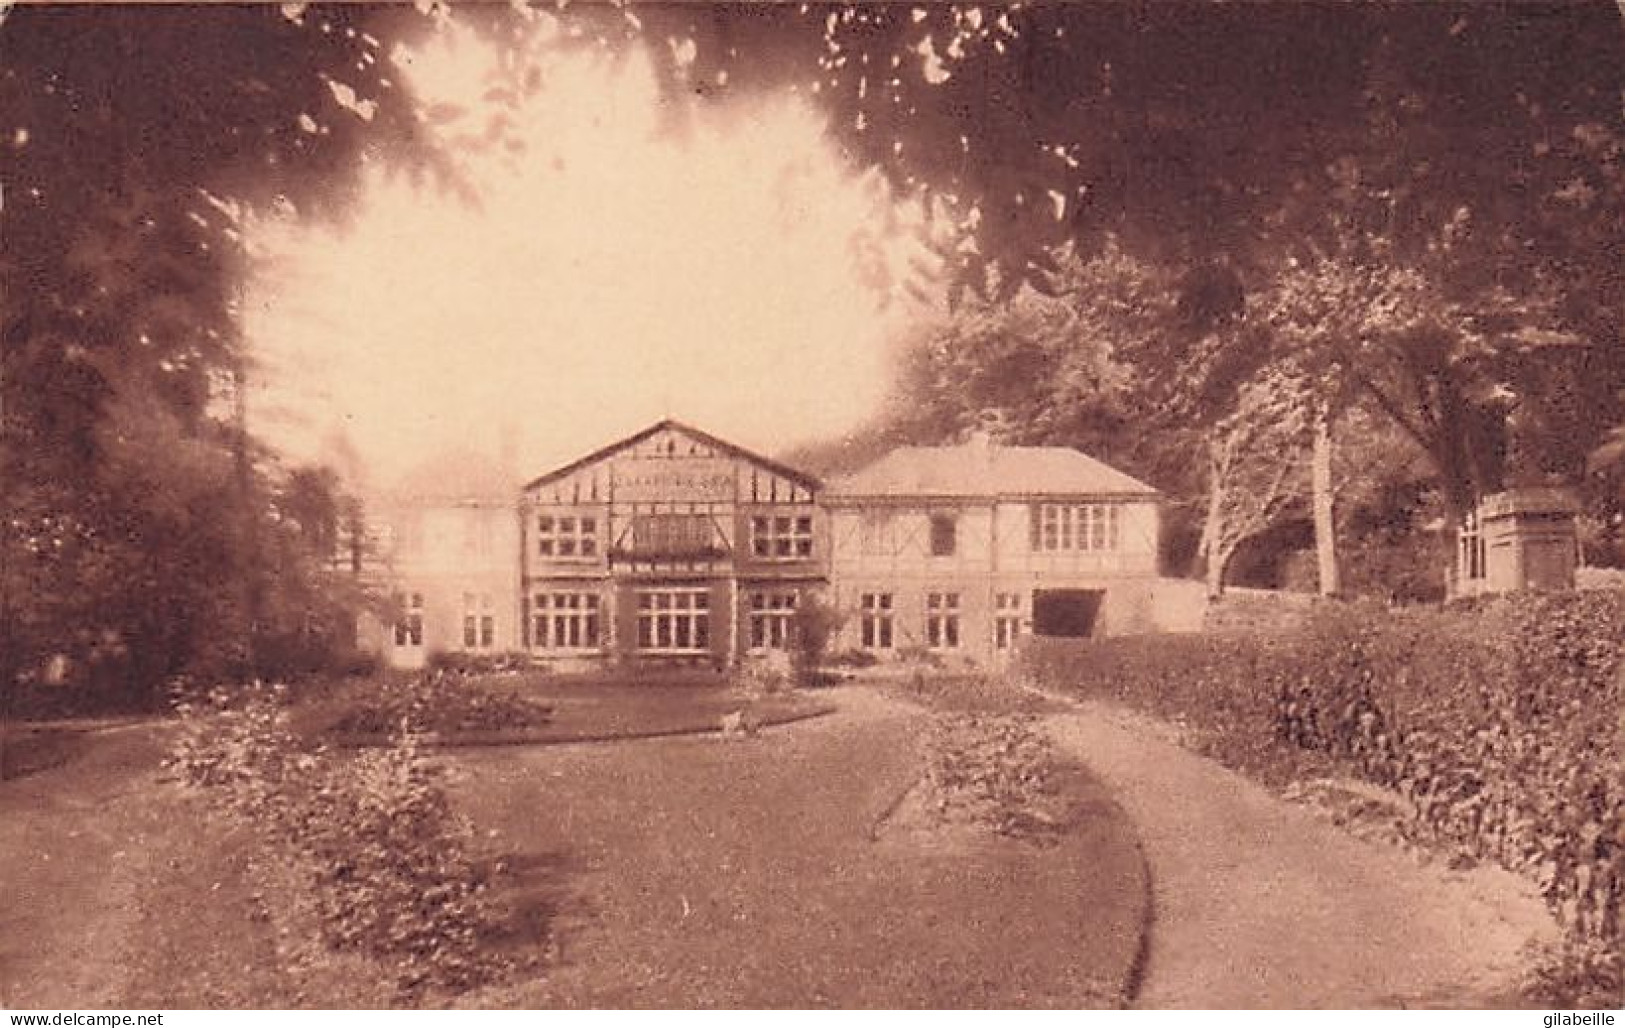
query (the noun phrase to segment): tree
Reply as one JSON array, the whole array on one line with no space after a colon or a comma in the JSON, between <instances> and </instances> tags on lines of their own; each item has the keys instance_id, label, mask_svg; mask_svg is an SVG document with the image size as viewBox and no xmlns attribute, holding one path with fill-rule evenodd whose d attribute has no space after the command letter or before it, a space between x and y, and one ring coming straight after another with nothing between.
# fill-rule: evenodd
<instances>
[{"instance_id":1,"label":"tree","mask_svg":"<svg viewBox=\"0 0 1625 1028\"><path fill-rule=\"evenodd\" d=\"M221 409L248 363L237 330L236 295L250 264L242 244L251 217L289 209L307 217L342 218L354 197L364 161L453 182L453 167L435 147L426 112L401 86L389 62L390 46L432 30L437 17L395 5L317 10L291 5L196 9L27 7L11 12L0 25L7 62L0 74L0 178L5 200L0 212L0 454L5 532L0 546L0 690L64 654L83 666L117 664L107 680L134 683L137 702L171 674L241 672L247 601L235 584L246 577L266 581L273 607L315 585L306 562L287 562L285 529L271 517L275 465ZM233 453L245 456L244 473L233 473Z\"/></svg>"},{"instance_id":2,"label":"tree","mask_svg":"<svg viewBox=\"0 0 1625 1028\"><path fill-rule=\"evenodd\" d=\"M1307 491L1307 453L1312 418L1302 382L1290 374L1272 373L1243 387L1236 409L1215 423L1207 441L1208 511L1199 550L1204 562L1209 596L1216 597L1223 593L1226 573L1241 544L1279 523L1284 516L1301 506Z\"/></svg>"},{"instance_id":3,"label":"tree","mask_svg":"<svg viewBox=\"0 0 1625 1028\"><path fill-rule=\"evenodd\" d=\"M792 80L831 112L831 126L860 160L882 169L901 192L927 192L963 234L940 248L955 285L1005 297L1048 288L1060 243L1091 255L1109 239L1174 270L1182 302L1220 316L1240 314L1245 296L1290 293L1306 278L1340 282L1346 300L1379 303L1409 289L1442 306L1407 330L1365 336L1364 353L1327 352L1333 333L1288 341L1317 345L1228 355L1204 389L1231 392L1269 362L1288 358L1363 375L1360 385L1431 454L1452 518L1521 463L1542 473L1580 476L1585 454L1619 418L1618 397L1625 371L1616 247L1625 226L1618 101L1625 78L1625 36L1614 4L1459 3L1415 5L816 5L764 14L744 6L682 12L660 30L696 45L675 48L672 80L714 96ZM1252 340L1191 334L1193 347ZM770 62L752 60L763 38L773 39ZM821 39L806 45L808 20Z\"/></svg>"}]
</instances>

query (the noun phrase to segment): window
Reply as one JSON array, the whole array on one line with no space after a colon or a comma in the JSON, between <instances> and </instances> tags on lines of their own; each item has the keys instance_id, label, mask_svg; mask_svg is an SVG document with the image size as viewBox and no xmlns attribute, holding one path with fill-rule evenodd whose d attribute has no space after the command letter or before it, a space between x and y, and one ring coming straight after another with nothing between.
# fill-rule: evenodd
<instances>
[{"instance_id":1,"label":"window","mask_svg":"<svg viewBox=\"0 0 1625 1028\"><path fill-rule=\"evenodd\" d=\"M632 553L644 556L704 556L716 551L712 518L706 514L684 514L662 513L637 515L632 518Z\"/></svg>"},{"instance_id":2,"label":"window","mask_svg":"<svg viewBox=\"0 0 1625 1028\"><path fill-rule=\"evenodd\" d=\"M423 597L421 593L411 593L403 602L405 610L401 618L396 624L394 630L395 645L399 647L421 647L423 643L424 622L423 613Z\"/></svg>"},{"instance_id":3,"label":"window","mask_svg":"<svg viewBox=\"0 0 1625 1028\"><path fill-rule=\"evenodd\" d=\"M709 592L703 589L642 590L638 594L637 626L639 650L658 652L693 653L705 652L709 646Z\"/></svg>"},{"instance_id":4,"label":"window","mask_svg":"<svg viewBox=\"0 0 1625 1028\"><path fill-rule=\"evenodd\" d=\"M487 649L495 646L495 622L490 594L465 593L463 599L463 644L465 649Z\"/></svg>"},{"instance_id":5,"label":"window","mask_svg":"<svg viewBox=\"0 0 1625 1028\"><path fill-rule=\"evenodd\" d=\"M754 650L788 648L794 632L794 616L799 597L796 592L751 592L748 599L749 608L748 621L749 647Z\"/></svg>"},{"instance_id":6,"label":"window","mask_svg":"<svg viewBox=\"0 0 1625 1028\"><path fill-rule=\"evenodd\" d=\"M861 646L866 649L889 649L893 647L893 595L889 593L863 593L860 602L860 612Z\"/></svg>"},{"instance_id":7,"label":"window","mask_svg":"<svg viewBox=\"0 0 1625 1028\"><path fill-rule=\"evenodd\" d=\"M895 528L895 519L891 511L881 510L864 510L861 515L861 552L865 555L892 555L898 551Z\"/></svg>"},{"instance_id":8,"label":"window","mask_svg":"<svg viewBox=\"0 0 1625 1028\"><path fill-rule=\"evenodd\" d=\"M598 519L592 516L538 515L536 522L537 555L543 557L575 559L596 557L598 552Z\"/></svg>"},{"instance_id":9,"label":"window","mask_svg":"<svg viewBox=\"0 0 1625 1028\"><path fill-rule=\"evenodd\" d=\"M770 516L754 516L751 520L752 554L758 558L781 560L811 557L813 545L812 517L808 515L774 515Z\"/></svg>"},{"instance_id":10,"label":"window","mask_svg":"<svg viewBox=\"0 0 1625 1028\"><path fill-rule=\"evenodd\" d=\"M952 556L956 551L957 517L951 514L932 514L930 518L930 552L932 556Z\"/></svg>"},{"instance_id":11,"label":"window","mask_svg":"<svg viewBox=\"0 0 1625 1028\"><path fill-rule=\"evenodd\" d=\"M1020 637L1022 621L1022 595L1018 593L997 593L995 597L994 630L994 645L996 650L1006 650L1012 648Z\"/></svg>"},{"instance_id":12,"label":"window","mask_svg":"<svg viewBox=\"0 0 1625 1028\"><path fill-rule=\"evenodd\" d=\"M1464 581L1481 580L1487 577L1487 548L1477 511L1467 512L1458 536L1459 556L1459 573Z\"/></svg>"},{"instance_id":13,"label":"window","mask_svg":"<svg viewBox=\"0 0 1625 1028\"><path fill-rule=\"evenodd\" d=\"M1032 542L1034 550L1055 551L1097 551L1116 550L1119 539L1120 506L1114 504L1087 504L1075 505L1043 504L1034 508Z\"/></svg>"},{"instance_id":14,"label":"window","mask_svg":"<svg viewBox=\"0 0 1625 1028\"><path fill-rule=\"evenodd\" d=\"M531 616L532 622L532 646L545 649L596 649L600 643L599 595L590 593L544 592L533 595Z\"/></svg>"},{"instance_id":15,"label":"window","mask_svg":"<svg viewBox=\"0 0 1625 1028\"><path fill-rule=\"evenodd\" d=\"M927 600L926 635L928 647L950 649L959 647L960 631L959 609L960 597L958 593L928 593Z\"/></svg>"}]
</instances>

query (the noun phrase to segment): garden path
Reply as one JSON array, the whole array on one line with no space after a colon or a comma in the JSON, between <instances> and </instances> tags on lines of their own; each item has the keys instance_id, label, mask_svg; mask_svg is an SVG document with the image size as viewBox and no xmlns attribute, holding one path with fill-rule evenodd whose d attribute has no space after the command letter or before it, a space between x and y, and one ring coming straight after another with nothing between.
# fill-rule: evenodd
<instances>
[{"instance_id":1,"label":"garden path","mask_svg":"<svg viewBox=\"0 0 1625 1028\"><path fill-rule=\"evenodd\" d=\"M1138 828L1150 867L1154 903L1149 958L1137 1005L1149 1008L1290 1008L1499 1007L1512 1003L1522 948L1531 940L1556 938L1556 928L1534 891L1508 872L1486 867L1462 873L1420 863L1397 847L1357 839L1310 809L1284 801L1262 787L1178 746L1166 725L1112 705L1064 700L1072 709L1044 722L1059 747L1082 760L1111 788Z\"/></svg>"}]
</instances>

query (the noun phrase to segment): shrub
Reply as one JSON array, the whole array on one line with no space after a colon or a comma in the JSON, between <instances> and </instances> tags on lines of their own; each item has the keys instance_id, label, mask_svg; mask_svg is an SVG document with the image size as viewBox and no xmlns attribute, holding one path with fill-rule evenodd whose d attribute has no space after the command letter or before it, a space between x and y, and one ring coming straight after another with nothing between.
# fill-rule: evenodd
<instances>
[{"instance_id":1,"label":"shrub","mask_svg":"<svg viewBox=\"0 0 1625 1028\"><path fill-rule=\"evenodd\" d=\"M1620 773L1621 645L1625 592L1515 595L1441 610L1391 611L1371 603L1321 607L1299 632L1276 636L1184 637L1112 640L1082 649L1031 648L1029 672L1048 684L1117 699L1159 715L1192 723L1200 747L1228 763L1278 780L1320 763L1400 793L1416 813L1409 830L1431 842L1526 873L1535 880L1568 934L1566 955L1546 981L1618 993L1622 897L1625 893L1625 784Z\"/></svg>"},{"instance_id":2,"label":"shrub","mask_svg":"<svg viewBox=\"0 0 1625 1028\"><path fill-rule=\"evenodd\" d=\"M438 650L431 653L427 661L427 667L431 671L476 675L512 674L533 669L533 663L529 655L521 651L507 651L500 653L474 653Z\"/></svg>"},{"instance_id":3,"label":"shrub","mask_svg":"<svg viewBox=\"0 0 1625 1028\"><path fill-rule=\"evenodd\" d=\"M185 783L204 790L229 814L255 826L287 862L305 869L313 887L321 935L329 948L359 952L388 966L403 1000L431 986L459 991L492 980L506 968L502 960L482 949L481 940L499 921L487 897L485 877L470 856L472 832L453 811L413 733L402 730L395 744L344 761L321 749L305 749L287 727L285 688L255 686L233 692L217 689L201 698L183 698L176 704L182 725L168 765Z\"/></svg>"},{"instance_id":4,"label":"shrub","mask_svg":"<svg viewBox=\"0 0 1625 1028\"><path fill-rule=\"evenodd\" d=\"M839 631L844 619L837 607L810 596L807 601L797 608L793 617L792 645L790 653L792 670L797 683L803 686L817 685L819 670L824 662L829 643Z\"/></svg>"},{"instance_id":5,"label":"shrub","mask_svg":"<svg viewBox=\"0 0 1625 1028\"><path fill-rule=\"evenodd\" d=\"M472 676L443 672L430 672L408 679L369 681L364 692L351 694L347 710L332 723L332 730L343 736L391 736L404 725L412 732L442 736L473 732L491 732L536 727L547 724L551 718L551 707L510 691L492 687Z\"/></svg>"},{"instance_id":6,"label":"shrub","mask_svg":"<svg viewBox=\"0 0 1625 1028\"><path fill-rule=\"evenodd\" d=\"M770 651L762 655L750 657L741 662L736 680L737 686L749 695L756 697L778 694L790 688L794 681L794 674L792 658L779 651Z\"/></svg>"},{"instance_id":7,"label":"shrub","mask_svg":"<svg viewBox=\"0 0 1625 1028\"><path fill-rule=\"evenodd\" d=\"M848 667L858 669L874 667L879 663L879 658L874 652L867 650L854 648L837 652L829 657L827 663L832 666L839 667Z\"/></svg>"}]
</instances>

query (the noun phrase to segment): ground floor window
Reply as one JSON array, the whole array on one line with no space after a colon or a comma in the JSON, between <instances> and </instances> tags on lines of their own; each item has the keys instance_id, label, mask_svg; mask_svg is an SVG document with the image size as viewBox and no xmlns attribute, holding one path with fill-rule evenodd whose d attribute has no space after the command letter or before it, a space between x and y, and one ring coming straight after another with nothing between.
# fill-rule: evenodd
<instances>
[{"instance_id":1,"label":"ground floor window","mask_svg":"<svg viewBox=\"0 0 1625 1028\"><path fill-rule=\"evenodd\" d=\"M686 589L644 590L637 593L637 629L639 650L659 652L704 652L709 648L710 608L709 590L701 588Z\"/></svg>"},{"instance_id":2,"label":"ground floor window","mask_svg":"<svg viewBox=\"0 0 1625 1028\"><path fill-rule=\"evenodd\" d=\"M792 591L753 591L748 595L748 629L749 645L752 650L775 649L780 650L788 648L792 637L795 611L799 600L798 594Z\"/></svg>"},{"instance_id":3,"label":"ground floor window","mask_svg":"<svg viewBox=\"0 0 1625 1028\"><path fill-rule=\"evenodd\" d=\"M492 600L490 594L465 593L463 599L463 644L465 649L489 649L495 645L495 618L492 612Z\"/></svg>"},{"instance_id":4,"label":"ground floor window","mask_svg":"<svg viewBox=\"0 0 1625 1028\"><path fill-rule=\"evenodd\" d=\"M864 649L891 649L894 643L893 593L862 593L860 600L860 622L861 644Z\"/></svg>"},{"instance_id":5,"label":"ground floor window","mask_svg":"<svg viewBox=\"0 0 1625 1028\"><path fill-rule=\"evenodd\" d=\"M994 630L994 649L1003 650L1012 648L1020 637L1022 620L1022 597L1020 593L1001 593L995 595Z\"/></svg>"},{"instance_id":6,"label":"ground floor window","mask_svg":"<svg viewBox=\"0 0 1625 1028\"><path fill-rule=\"evenodd\" d=\"M1460 576L1462 580L1480 580L1487 577L1487 550L1486 541L1482 531L1477 511L1468 511L1460 530L1458 537Z\"/></svg>"},{"instance_id":7,"label":"ground floor window","mask_svg":"<svg viewBox=\"0 0 1625 1028\"><path fill-rule=\"evenodd\" d=\"M960 595L956 593L928 593L927 599L926 634L927 645L932 648L957 648L960 643Z\"/></svg>"},{"instance_id":8,"label":"ground floor window","mask_svg":"<svg viewBox=\"0 0 1625 1028\"><path fill-rule=\"evenodd\" d=\"M532 597L532 645L538 648L557 649L596 649L600 643L599 595L592 593L568 592L539 592Z\"/></svg>"},{"instance_id":9,"label":"ground floor window","mask_svg":"<svg viewBox=\"0 0 1625 1028\"><path fill-rule=\"evenodd\" d=\"M404 611L394 628L394 638L396 647L421 647L423 643L424 622L423 613L423 597L421 593L412 593L401 598Z\"/></svg>"}]
</instances>

